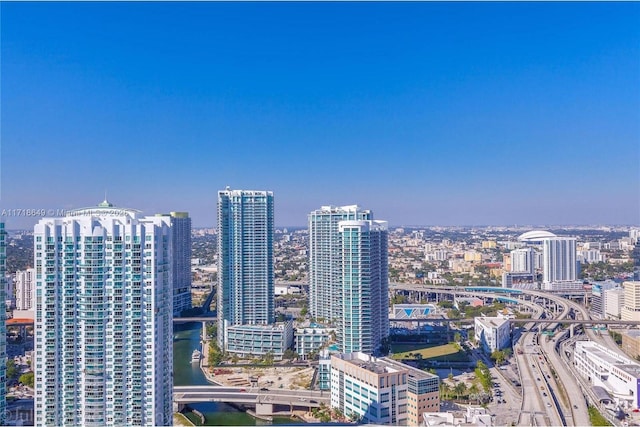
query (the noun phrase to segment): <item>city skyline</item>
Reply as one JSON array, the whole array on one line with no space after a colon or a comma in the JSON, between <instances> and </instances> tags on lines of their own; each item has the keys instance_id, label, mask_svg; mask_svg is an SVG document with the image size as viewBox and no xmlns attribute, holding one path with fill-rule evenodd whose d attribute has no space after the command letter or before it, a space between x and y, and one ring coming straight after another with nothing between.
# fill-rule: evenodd
<instances>
[{"instance_id":1,"label":"city skyline","mask_svg":"<svg viewBox=\"0 0 640 427\"><path fill-rule=\"evenodd\" d=\"M2 103L0 209L71 209L94 205L105 190L117 206L136 206L148 215L172 211L188 211L196 228L216 225L216 192L220 188L270 189L276 196L276 226L305 226L308 213L322 204L367 206L392 225L640 224L640 6L636 3L253 3L5 3L1 5ZM42 217L6 216L7 229L29 229Z\"/></svg>"}]
</instances>

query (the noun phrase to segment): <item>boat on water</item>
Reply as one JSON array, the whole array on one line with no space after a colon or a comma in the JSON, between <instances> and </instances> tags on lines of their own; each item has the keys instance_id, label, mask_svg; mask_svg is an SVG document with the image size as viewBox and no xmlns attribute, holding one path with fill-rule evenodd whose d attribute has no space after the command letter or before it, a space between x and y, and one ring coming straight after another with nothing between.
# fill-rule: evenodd
<instances>
[{"instance_id":1,"label":"boat on water","mask_svg":"<svg viewBox=\"0 0 640 427\"><path fill-rule=\"evenodd\" d=\"M191 364L192 363L199 363L200 361L201 356L201 352L197 349L196 348L192 354Z\"/></svg>"}]
</instances>

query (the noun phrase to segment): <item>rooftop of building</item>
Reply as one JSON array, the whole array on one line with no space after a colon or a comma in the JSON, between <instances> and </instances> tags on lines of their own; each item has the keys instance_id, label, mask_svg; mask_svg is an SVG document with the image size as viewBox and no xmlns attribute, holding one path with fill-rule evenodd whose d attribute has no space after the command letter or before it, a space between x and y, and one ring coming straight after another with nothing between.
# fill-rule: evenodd
<instances>
[{"instance_id":1,"label":"rooftop of building","mask_svg":"<svg viewBox=\"0 0 640 427\"><path fill-rule=\"evenodd\" d=\"M355 353L335 354L332 356L362 368L379 375L382 374L396 372L406 372L411 378L421 379L436 378L438 376L412 367L397 361L387 358L379 358L360 352L353 352Z\"/></svg>"},{"instance_id":2,"label":"rooftop of building","mask_svg":"<svg viewBox=\"0 0 640 427\"><path fill-rule=\"evenodd\" d=\"M538 230L533 230L522 234L518 237L518 241L531 242L539 241L546 238L553 238L558 236L548 231Z\"/></svg>"},{"instance_id":3,"label":"rooftop of building","mask_svg":"<svg viewBox=\"0 0 640 427\"><path fill-rule=\"evenodd\" d=\"M509 323L510 320L506 318L502 317L476 317L475 320L487 327L493 327L498 328L505 324L505 323Z\"/></svg>"},{"instance_id":4,"label":"rooftop of building","mask_svg":"<svg viewBox=\"0 0 640 427\"><path fill-rule=\"evenodd\" d=\"M628 374L635 377L640 378L640 364L636 363L632 360L620 354L613 354L604 347L597 343L590 341L578 341L576 344L576 350L581 348L586 350L591 354L598 358Z\"/></svg>"},{"instance_id":5,"label":"rooftop of building","mask_svg":"<svg viewBox=\"0 0 640 427\"><path fill-rule=\"evenodd\" d=\"M128 208L116 207L105 198L101 203L93 207L87 207L70 210L66 212L66 217L91 216L96 216L103 217L107 216L111 217L116 216L123 216L136 217L143 212L142 211Z\"/></svg>"}]
</instances>

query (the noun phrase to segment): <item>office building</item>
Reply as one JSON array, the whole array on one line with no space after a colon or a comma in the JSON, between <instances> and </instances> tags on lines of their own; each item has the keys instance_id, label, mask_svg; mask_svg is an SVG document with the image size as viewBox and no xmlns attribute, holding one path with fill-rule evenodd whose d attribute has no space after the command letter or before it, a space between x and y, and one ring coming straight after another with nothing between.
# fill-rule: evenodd
<instances>
[{"instance_id":1,"label":"office building","mask_svg":"<svg viewBox=\"0 0 640 427\"><path fill-rule=\"evenodd\" d=\"M217 303L218 325L218 343L223 350L229 348L225 340L228 336L226 327L236 325L271 325L274 321L274 257L273 253L274 233L274 202L273 193L269 191L232 190L228 188L218 192L218 299Z\"/></svg>"},{"instance_id":2,"label":"office building","mask_svg":"<svg viewBox=\"0 0 640 427\"><path fill-rule=\"evenodd\" d=\"M621 320L624 320L640 322L640 281L625 281L622 285L624 289L624 303L621 312Z\"/></svg>"},{"instance_id":3,"label":"office building","mask_svg":"<svg viewBox=\"0 0 640 427\"><path fill-rule=\"evenodd\" d=\"M591 308L590 310L593 316L598 319L602 319L606 317L606 300L605 292L612 289L617 288L618 284L611 280L601 282L596 282L592 283L591 292Z\"/></svg>"},{"instance_id":4,"label":"office building","mask_svg":"<svg viewBox=\"0 0 640 427\"><path fill-rule=\"evenodd\" d=\"M622 331L622 348L625 353L631 357L637 359L640 355L640 329L630 329L628 330Z\"/></svg>"},{"instance_id":5,"label":"office building","mask_svg":"<svg viewBox=\"0 0 640 427\"><path fill-rule=\"evenodd\" d=\"M621 319L621 314L622 308L624 305L624 289L620 287L611 289L607 289L603 291L603 301L605 314L605 318L610 319Z\"/></svg>"},{"instance_id":6,"label":"office building","mask_svg":"<svg viewBox=\"0 0 640 427\"><path fill-rule=\"evenodd\" d=\"M339 351L348 353L355 352L362 352L370 354L378 354L384 341L389 335L388 259L387 250L388 246L387 225L385 221L362 220L340 221L338 225L341 244L342 291L341 295L342 305L338 339Z\"/></svg>"},{"instance_id":7,"label":"office building","mask_svg":"<svg viewBox=\"0 0 640 427\"><path fill-rule=\"evenodd\" d=\"M586 379L595 387L602 387L614 397L618 404L627 409L638 409L640 396L640 364L595 342L589 341L575 341L574 363L579 374Z\"/></svg>"},{"instance_id":8,"label":"office building","mask_svg":"<svg viewBox=\"0 0 640 427\"><path fill-rule=\"evenodd\" d=\"M191 284L192 280L191 269L191 253L192 249L191 236L191 219L187 212L172 212L169 214L162 214L158 215L168 217L171 224L172 236L172 250L173 254L172 261L173 305L173 313L174 317L178 317L185 310L192 309L191 292Z\"/></svg>"},{"instance_id":9,"label":"office building","mask_svg":"<svg viewBox=\"0 0 640 427\"><path fill-rule=\"evenodd\" d=\"M33 310L35 295L35 269L31 268L21 271L17 271L15 277L16 310Z\"/></svg>"},{"instance_id":10,"label":"office building","mask_svg":"<svg viewBox=\"0 0 640 427\"><path fill-rule=\"evenodd\" d=\"M517 249L510 252L511 267L510 271L516 273L524 273L528 274L533 275L535 270L534 263L534 253L535 251L531 248L520 248L522 249Z\"/></svg>"},{"instance_id":11,"label":"office building","mask_svg":"<svg viewBox=\"0 0 640 427\"><path fill-rule=\"evenodd\" d=\"M341 311L342 307L342 271L341 267L342 249L338 225L339 221L352 220L369 220L373 219L371 211L362 209L356 205L338 207L334 206L324 206L310 213L308 218L309 224L309 312L314 318L323 320L338 327L342 317Z\"/></svg>"},{"instance_id":12,"label":"office building","mask_svg":"<svg viewBox=\"0 0 640 427\"><path fill-rule=\"evenodd\" d=\"M6 308L5 303L6 297L5 292L6 286L5 282L6 278L6 238L7 234L5 230L5 223L0 221L0 425L6 425L6 363L7 359L6 344Z\"/></svg>"},{"instance_id":13,"label":"office building","mask_svg":"<svg viewBox=\"0 0 640 427\"><path fill-rule=\"evenodd\" d=\"M164 217L142 217L138 211L115 207L106 201L95 207L70 211L63 218L43 218L35 225L34 238L36 295L35 320L35 426L156 425L172 425L173 348L172 297L172 248L170 222Z\"/></svg>"},{"instance_id":14,"label":"office building","mask_svg":"<svg viewBox=\"0 0 640 427\"><path fill-rule=\"evenodd\" d=\"M364 423L394 425L420 425L425 412L439 412L439 380L438 376L386 358L378 358L359 352L331 356L331 407L339 410L346 416Z\"/></svg>"},{"instance_id":15,"label":"office building","mask_svg":"<svg viewBox=\"0 0 640 427\"><path fill-rule=\"evenodd\" d=\"M479 342L482 348L487 354L497 350L501 350L509 346L511 342L511 335L510 322L507 318L493 317L475 317L474 324L475 339Z\"/></svg>"}]
</instances>

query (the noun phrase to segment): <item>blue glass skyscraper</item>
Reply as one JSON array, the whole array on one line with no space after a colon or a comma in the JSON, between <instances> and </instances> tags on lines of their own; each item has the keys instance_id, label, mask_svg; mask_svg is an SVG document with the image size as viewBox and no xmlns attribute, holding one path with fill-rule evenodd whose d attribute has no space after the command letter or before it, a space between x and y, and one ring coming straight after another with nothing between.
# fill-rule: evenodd
<instances>
[{"instance_id":1,"label":"blue glass skyscraper","mask_svg":"<svg viewBox=\"0 0 640 427\"><path fill-rule=\"evenodd\" d=\"M269 191L232 190L226 189L218 192L218 301L217 305L218 321L218 343L224 349L226 327L234 325L271 325L275 320L274 307L274 259L273 252L274 230L274 204L273 193Z\"/></svg>"}]
</instances>

